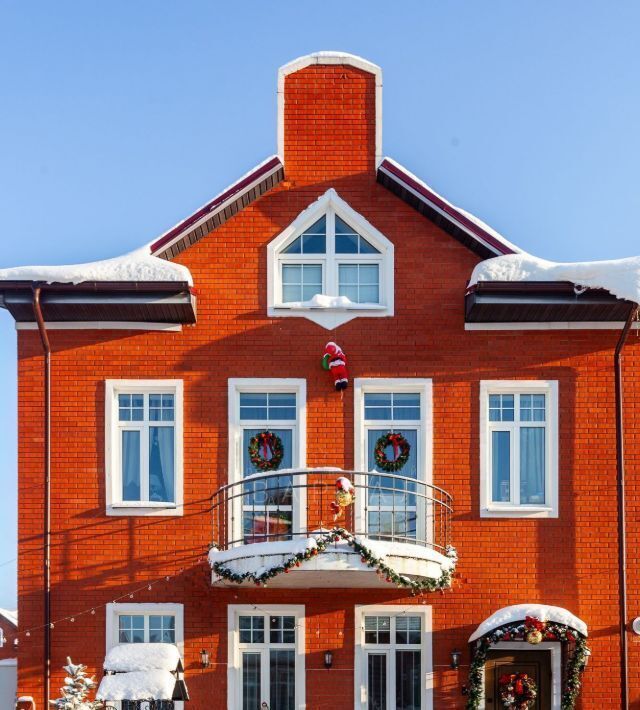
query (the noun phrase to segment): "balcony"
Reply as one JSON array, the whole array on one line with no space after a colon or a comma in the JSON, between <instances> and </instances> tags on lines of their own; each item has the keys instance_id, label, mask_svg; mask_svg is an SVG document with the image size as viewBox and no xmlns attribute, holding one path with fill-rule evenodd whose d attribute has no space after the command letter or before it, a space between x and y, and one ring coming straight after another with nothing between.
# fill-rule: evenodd
<instances>
[{"instance_id":1,"label":"balcony","mask_svg":"<svg viewBox=\"0 0 640 710\"><path fill-rule=\"evenodd\" d=\"M220 488L212 497L214 544L209 556L213 571L212 579L214 586L255 585L283 588L337 587L378 588L388 587L389 582L409 588L414 592L448 587L455 563L455 552L451 546L452 497L441 488L392 473L346 471L335 469L296 469L256 474ZM350 495L341 495L346 488Z\"/></svg>"}]
</instances>

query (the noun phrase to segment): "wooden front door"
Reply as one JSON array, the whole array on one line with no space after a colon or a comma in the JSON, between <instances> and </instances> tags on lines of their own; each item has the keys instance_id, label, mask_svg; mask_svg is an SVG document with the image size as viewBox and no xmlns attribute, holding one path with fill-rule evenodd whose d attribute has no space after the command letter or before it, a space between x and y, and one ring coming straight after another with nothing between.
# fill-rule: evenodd
<instances>
[{"instance_id":1,"label":"wooden front door","mask_svg":"<svg viewBox=\"0 0 640 710\"><path fill-rule=\"evenodd\" d=\"M535 681L537 688L537 697L534 706L534 710L551 710L551 652L542 650L532 651L508 651L497 650L488 652L487 661L485 667L485 707L489 710L503 708L500 698L499 679L503 674L527 673Z\"/></svg>"}]
</instances>

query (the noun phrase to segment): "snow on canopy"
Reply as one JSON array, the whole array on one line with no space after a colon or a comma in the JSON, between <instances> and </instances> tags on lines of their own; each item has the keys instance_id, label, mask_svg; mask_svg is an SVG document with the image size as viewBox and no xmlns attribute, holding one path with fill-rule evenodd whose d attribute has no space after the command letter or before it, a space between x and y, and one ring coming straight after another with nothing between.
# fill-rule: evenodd
<instances>
[{"instance_id":1,"label":"snow on canopy","mask_svg":"<svg viewBox=\"0 0 640 710\"><path fill-rule=\"evenodd\" d=\"M549 621L565 625L572 628L587 637L588 633L587 625L580 619L564 608L540 604L519 604L502 608L483 621L469 639L470 643L484 636L494 630L506 624L522 621L527 617L534 617L542 621Z\"/></svg>"},{"instance_id":2,"label":"snow on canopy","mask_svg":"<svg viewBox=\"0 0 640 710\"><path fill-rule=\"evenodd\" d=\"M108 701L125 700L171 700L176 686L176 679L168 670L145 670L104 676L101 681L95 699Z\"/></svg>"},{"instance_id":3,"label":"snow on canopy","mask_svg":"<svg viewBox=\"0 0 640 710\"><path fill-rule=\"evenodd\" d=\"M25 266L0 269L0 281L37 281L49 283L115 282L185 282L193 284L191 275L187 267L151 255L151 244L147 245L118 257L83 264L44 266Z\"/></svg>"},{"instance_id":4,"label":"snow on canopy","mask_svg":"<svg viewBox=\"0 0 640 710\"><path fill-rule=\"evenodd\" d=\"M517 253L492 258L481 262L475 267L470 280L470 286L483 282L545 282L566 281L571 282L578 287L601 288L622 299L640 303L640 257L631 257L622 259L585 262L554 262L545 260L526 253Z\"/></svg>"},{"instance_id":5,"label":"snow on canopy","mask_svg":"<svg viewBox=\"0 0 640 710\"><path fill-rule=\"evenodd\" d=\"M175 671L180 661L180 655L176 646L164 643L144 643L140 644L124 644L118 645L109 650L104 661L104 669L107 671L124 672L152 670L157 669L169 671Z\"/></svg>"}]
</instances>

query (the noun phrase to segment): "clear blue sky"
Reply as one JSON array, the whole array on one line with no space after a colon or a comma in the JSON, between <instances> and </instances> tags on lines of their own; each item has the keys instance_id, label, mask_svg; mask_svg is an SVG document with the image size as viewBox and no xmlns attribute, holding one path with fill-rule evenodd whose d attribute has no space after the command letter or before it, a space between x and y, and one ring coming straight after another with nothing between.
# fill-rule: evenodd
<instances>
[{"instance_id":1,"label":"clear blue sky","mask_svg":"<svg viewBox=\"0 0 640 710\"><path fill-rule=\"evenodd\" d=\"M630 0L608 3L585 0L457 0L353 1L247 0L242 3L155 0L95 2L0 0L0 266L92 260L117 255L152 239L275 150L276 68L297 56L328 48L356 53L382 66L384 74L384 151L422 177L444 195L473 212L527 250L555 261L609 258L640 253L635 216L640 212L640 54L638 47L640 3ZM15 334L11 318L2 311L0 325L0 564L15 557L16 396ZM15 606L15 563L0 566L0 607Z\"/></svg>"}]
</instances>

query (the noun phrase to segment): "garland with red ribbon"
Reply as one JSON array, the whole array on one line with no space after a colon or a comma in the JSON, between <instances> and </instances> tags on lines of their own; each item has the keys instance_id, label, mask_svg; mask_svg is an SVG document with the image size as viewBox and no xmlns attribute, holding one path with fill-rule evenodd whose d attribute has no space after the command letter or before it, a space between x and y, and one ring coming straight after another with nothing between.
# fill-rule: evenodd
<instances>
[{"instance_id":1,"label":"garland with red ribbon","mask_svg":"<svg viewBox=\"0 0 640 710\"><path fill-rule=\"evenodd\" d=\"M396 472L402 469L408 460L410 454L411 446L404 436L400 433L388 432L377 440L374 450L374 455L377 467L386 472ZM393 460L387 457L386 450L391 445L393 449Z\"/></svg>"},{"instance_id":2,"label":"garland with red ribbon","mask_svg":"<svg viewBox=\"0 0 640 710\"><path fill-rule=\"evenodd\" d=\"M282 441L279 436L272 432L268 431L262 431L251 438L248 448L250 459L255 468L261 471L268 471L277 470L282 462L284 454L284 447Z\"/></svg>"}]
</instances>

